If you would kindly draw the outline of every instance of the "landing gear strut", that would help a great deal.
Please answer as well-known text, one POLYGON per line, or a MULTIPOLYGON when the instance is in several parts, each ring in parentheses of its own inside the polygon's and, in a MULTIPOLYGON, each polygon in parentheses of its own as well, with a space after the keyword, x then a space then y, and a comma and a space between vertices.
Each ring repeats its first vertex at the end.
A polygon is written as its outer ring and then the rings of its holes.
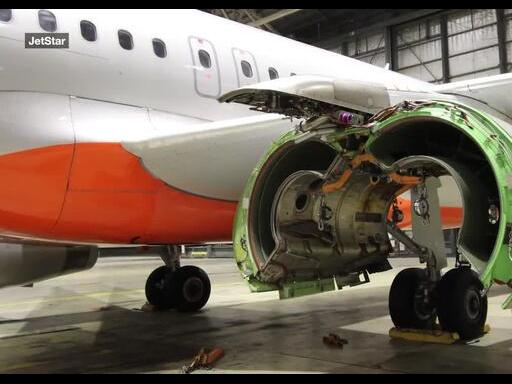
POLYGON ((145 289, 147 301, 159 310, 167 310, 173 308, 181 312, 192 312, 201 309, 207 302, 209 298, 211 290, 211 285, 208 276, 205 271, 195 266, 186 266, 180 267, 179 262, 179 253, 176 247, 167 247, 166 251, 161 256, 166 264, 155 269, 149 276, 146 282, 145 289))
POLYGON ((438 198, 434 178, 427 178, 426 183, 412 190, 411 195, 415 202, 413 208, 413 240, 407 236, 393 223, 388 223, 388 231, 408 248, 419 256, 421 262, 426 262, 427 269, 407 268, 396 275, 391 287, 389 297, 389 310, 393 323, 397 328, 434 329, 436 316, 438 317, 441 330, 458 333, 462 340, 471 340, 483 335, 487 313, 487 296, 477 273, 472 270, 467 262, 461 262, 457 253, 456 267, 441 276, 441 269, 447 265, 443 247, 438 198))

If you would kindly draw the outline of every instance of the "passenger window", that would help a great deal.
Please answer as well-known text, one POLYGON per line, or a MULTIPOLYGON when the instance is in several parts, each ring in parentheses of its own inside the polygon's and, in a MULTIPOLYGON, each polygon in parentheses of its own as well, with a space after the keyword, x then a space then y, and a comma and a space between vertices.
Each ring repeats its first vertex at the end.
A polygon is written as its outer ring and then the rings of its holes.
POLYGON ((11 20, 12 16, 12 10, 10 9, 0 9, 0 21, 4 22, 8 22, 11 20))
POLYGON ((201 64, 204 68, 211 68, 211 59, 210 54, 206 51, 202 49, 201 48, 198 52, 199 60, 201 64))
POLYGON ((156 56, 162 58, 166 57, 167 53, 166 51, 166 47, 165 43, 162 40, 155 38, 152 41, 153 46, 153 50, 156 56))
POLYGON ((38 15, 39 23, 42 29, 48 32, 55 32, 57 29, 57 24, 55 16, 52 12, 45 10, 39 10, 38 15))
POLYGON ((252 78, 253 76, 253 71, 251 66, 250 63, 244 60, 241 61, 241 66, 243 74, 248 78, 252 78))
POLYGON ((97 38, 96 29, 95 25, 91 22, 86 20, 82 20, 80 23, 80 26, 82 37, 86 40, 91 42, 96 41, 97 38))
POLYGON ((291 76, 296 76, 296 73, 291 72, 290 75, 291 76))
POLYGON ((276 69, 272 67, 271 66, 268 70, 269 76, 271 80, 279 78, 279 77, 278 73, 276 69))
POLYGON ((132 36, 128 31, 124 30, 119 30, 118 33, 119 43, 122 48, 126 50, 130 50, 133 49, 133 41, 132 36))

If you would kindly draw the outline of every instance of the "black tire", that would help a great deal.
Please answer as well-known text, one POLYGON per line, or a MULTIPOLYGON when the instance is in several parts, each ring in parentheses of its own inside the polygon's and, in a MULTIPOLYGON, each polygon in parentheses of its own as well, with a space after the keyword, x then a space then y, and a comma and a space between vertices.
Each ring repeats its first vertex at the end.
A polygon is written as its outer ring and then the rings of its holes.
POLYGON ((211 290, 211 286, 209 278, 205 271, 195 266, 184 266, 177 269, 174 273, 171 280, 171 289, 175 298, 175 308, 181 312, 192 312, 201 309, 207 302, 209 298, 211 290))
POLYGON ((474 339, 483 335, 487 312, 488 307, 487 296, 481 296, 481 293, 484 288, 477 273, 472 270, 468 267, 460 267, 451 270, 441 277, 438 287, 438 315, 440 324, 443 330, 451 332, 457 332, 462 340, 469 340, 474 339))
POLYGON ((426 275, 425 270, 418 268, 408 268, 399 272, 394 279, 389 292, 389 310, 392 321, 397 328, 432 329, 435 323, 436 314, 435 309, 424 307, 421 295, 422 293, 418 288, 422 282, 426 280, 426 275))
POLYGON ((145 286, 145 292, 147 301, 159 310, 166 310, 171 309, 174 305, 174 300, 171 288, 171 283, 173 272, 170 268, 164 265, 155 269, 148 277, 145 286))

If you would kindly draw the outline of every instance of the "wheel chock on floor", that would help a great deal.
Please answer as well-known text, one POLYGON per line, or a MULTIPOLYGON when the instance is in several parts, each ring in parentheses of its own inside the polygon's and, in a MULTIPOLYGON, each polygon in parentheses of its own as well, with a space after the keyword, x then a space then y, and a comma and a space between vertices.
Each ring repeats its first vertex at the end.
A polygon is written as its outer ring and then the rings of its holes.
MULTIPOLYGON (((394 327, 389 330, 389 336, 392 338, 407 340, 412 341, 424 342, 449 345, 454 343, 461 339, 459 334, 455 332, 450 332, 444 331, 440 329, 429 330, 419 329, 414 329, 398 328, 394 327)), ((490 325, 485 323, 484 330, 484 334, 490 333, 490 325)))
POLYGON ((452 344, 461 338, 459 336, 457 333, 452 333, 440 330, 407 329, 403 328, 398 328, 394 327, 389 330, 389 337, 394 338, 412 341, 425 342, 441 344, 452 344))

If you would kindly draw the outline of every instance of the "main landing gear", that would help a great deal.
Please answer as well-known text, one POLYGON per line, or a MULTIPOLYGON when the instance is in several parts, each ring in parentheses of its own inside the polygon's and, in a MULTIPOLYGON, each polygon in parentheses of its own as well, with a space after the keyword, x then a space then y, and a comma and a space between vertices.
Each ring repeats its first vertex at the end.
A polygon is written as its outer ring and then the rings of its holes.
POLYGON ((457 332, 462 339, 473 339, 482 335, 484 329, 487 313, 488 304, 487 297, 484 293, 484 288, 477 274, 468 267, 460 267, 448 271, 441 279, 437 287, 438 295, 437 305, 438 309, 438 317, 442 329, 452 332, 457 332))
POLYGON ((149 276, 146 282, 145 289, 147 301, 159 310, 167 310, 173 308, 181 312, 193 312, 202 308, 207 302, 209 298, 211 290, 211 286, 208 276, 205 271, 195 266, 186 266, 180 267, 178 253, 176 247, 167 247, 167 252, 161 256, 166 265, 156 268, 149 276))
POLYGON ((461 262, 457 256, 456 267, 441 276, 441 269, 447 266, 443 245, 441 228, 435 178, 427 178, 425 184, 414 187, 411 191, 411 196, 414 203, 414 213, 412 217, 413 240, 404 234, 394 223, 388 224, 388 231, 419 257, 421 262, 426 263, 426 269, 408 268, 397 273, 390 289, 389 298, 389 309, 391 318, 396 328, 409 329, 435 329, 437 317, 442 331, 456 332, 462 340, 471 340, 483 335, 487 313, 487 298, 485 289, 477 273, 472 270, 467 262, 461 262))
POLYGON ((429 289, 430 284, 426 277, 425 270, 417 268, 410 268, 402 270, 395 278, 390 289, 389 300, 389 309, 392 320, 396 327, 401 328, 426 329, 434 329, 437 315, 441 329, 445 331, 458 333, 462 340, 470 340, 483 335, 487 312, 487 297, 484 293, 484 288, 477 274, 467 266, 462 266, 448 271, 433 288, 429 289))

